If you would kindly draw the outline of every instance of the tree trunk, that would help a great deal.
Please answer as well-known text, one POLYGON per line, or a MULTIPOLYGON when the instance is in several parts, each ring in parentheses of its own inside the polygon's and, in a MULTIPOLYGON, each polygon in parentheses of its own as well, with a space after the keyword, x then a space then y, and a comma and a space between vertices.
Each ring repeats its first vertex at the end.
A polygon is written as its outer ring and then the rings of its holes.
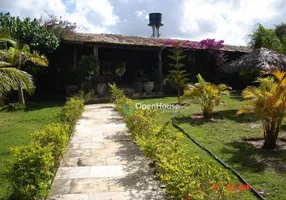
POLYGON ((276 147, 276 143, 278 136, 279 130, 280 129, 272 126, 269 126, 271 127, 267 130, 264 130, 264 143, 262 148, 265 149, 274 149, 276 147))
MULTIPOLYGON (((23 105, 25 105, 25 99, 23 89, 21 83, 19 83, 18 86, 18 93, 19 103, 23 105)), ((19 60, 17 68, 18 69, 20 70, 22 62, 22 56, 20 52, 19 54, 19 60)))
POLYGON ((177 88, 178 102, 179 105, 181 105, 181 99, 180 92, 180 88, 177 88))
POLYGON ((19 103, 23 105, 25 105, 25 101, 23 89, 21 85, 22 84, 19 84, 18 89, 18 93, 19 103))

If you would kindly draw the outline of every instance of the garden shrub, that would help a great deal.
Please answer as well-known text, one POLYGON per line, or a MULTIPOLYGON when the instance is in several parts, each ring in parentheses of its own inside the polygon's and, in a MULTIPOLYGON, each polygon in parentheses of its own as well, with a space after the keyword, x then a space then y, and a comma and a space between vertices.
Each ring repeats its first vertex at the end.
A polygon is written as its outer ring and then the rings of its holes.
POLYGON ((49 189, 53 180, 54 175, 58 166, 59 166, 61 156, 64 154, 65 148, 69 141, 72 131, 72 129, 75 123, 81 115, 84 109, 84 104, 88 99, 88 95, 79 94, 79 95, 69 98, 64 107, 62 113, 62 121, 57 123, 52 123, 45 126, 41 129, 31 134, 31 141, 29 145, 20 147, 12 148, 11 149, 13 156, 11 163, 10 178, 17 195, 18 199, 33 200, 44 200, 49 193, 49 189))
POLYGON ((70 126, 66 124, 56 123, 52 123, 45 126, 41 129, 31 134, 32 142, 37 143, 42 147, 44 147, 50 145, 52 148, 52 155, 54 159, 56 167, 59 164, 60 158, 64 154, 65 148, 69 140, 70 135, 71 131, 71 127, 70 126))
POLYGON ((214 107, 219 105, 224 102, 221 99, 221 94, 229 95, 229 93, 228 89, 231 89, 224 84, 222 84, 216 85, 205 81, 199 73, 197 76, 198 81, 199 82, 193 85, 189 85, 190 88, 184 91, 183 100, 188 100, 192 103, 194 103, 199 105, 202 111, 204 118, 210 118, 213 112, 214 108, 214 107))
POLYGON ((48 194, 50 185, 54 176, 53 171, 54 163, 54 159, 52 155, 53 147, 49 145, 45 147, 43 147, 36 143, 29 143, 31 145, 12 148, 11 149, 13 156, 11 165, 10 176, 14 188, 17 192, 17 196, 21 199, 30 200, 44 200, 48 194))
POLYGON ((171 133, 170 128, 170 123, 167 123, 163 126, 156 121, 156 111, 149 109, 135 109, 134 112, 126 114, 121 106, 130 101, 130 104, 135 104, 133 101, 123 96, 118 95, 120 98, 115 101, 119 112, 121 112, 125 118, 126 124, 133 138, 143 152, 145 156, 152 159, 157 169, 159 178, 166 186, 166 191, 170 194, 172 199, 229 199, 234 193, 226 190, 227 183, 231 182, 227 171, 215 166, 211 163, 204 161, 198 157, 193 155, 186 151, 187 147, 183 140, 184 136, 180 133, 171 133), (214 183, 220 186, 217 190, 213 190, 214 183))
POLYGON ((84 99, 80 97, 76 96, 72 97, 70 97, 64 106, 63 109, 62 115, 63 121, 71 124, 75 124, 78 118, 80 118, 81 115, 84 109, 84 99))

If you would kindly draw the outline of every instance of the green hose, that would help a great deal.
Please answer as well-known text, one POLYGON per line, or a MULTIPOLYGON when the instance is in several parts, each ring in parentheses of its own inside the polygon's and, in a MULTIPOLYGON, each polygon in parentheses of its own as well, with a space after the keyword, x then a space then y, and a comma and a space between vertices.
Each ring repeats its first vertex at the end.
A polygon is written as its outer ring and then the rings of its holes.
MULTIPOLYGON (((174 127, 185 135, 194 143, 209 154, 210 155, 222 165, 227 169, 228 169, 242 182, 248 186, 250 186, 250 184, 240 175, 233 169, 223 161, 219 158, 212 152, 208 149, 203 146, 199 143, 187 133, 182 128, 175 124, 174 119, 173 117, 172 120, 172 124, 174 127)), ((256 191, 252 186, 250 191, 259 199, 262 200, 266 200, 263 196, 256 191)))

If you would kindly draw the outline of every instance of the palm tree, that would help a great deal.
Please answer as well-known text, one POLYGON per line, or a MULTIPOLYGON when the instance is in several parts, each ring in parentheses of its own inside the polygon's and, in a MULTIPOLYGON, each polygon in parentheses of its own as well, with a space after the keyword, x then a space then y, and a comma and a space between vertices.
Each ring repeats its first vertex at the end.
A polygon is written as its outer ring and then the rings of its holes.
POLYGON ((285 116, 286 102, 286 72, 283 72, 277 69, 272 73, 272 77, 269 76, 265 78, 258 78, 258 82, 260 83, 260 87, 248 87, 241 93, 245 99, 249 99, 237 113, 240 114, 245 113, 247 114, 252 113, 258 116, 261 120, 263 125, 264 133, 264 143, 263 148, 268 149, 274 149, 276 145, 276 141, 278 137, 279 131, 282 121, 285 116))
MULTIPOLYGON (((8 92, 12 90, 17 90, 21 85, 21 88, 26 90, 29 94, 33 93, 34 89, 34 83, 31 75, 26 72, 23 71, 15 68, 13 63, 2 61, 0 61, 0 104, 2 104, 4 99, 8 92)), ((0 30, 0 41, 4 42, 8 42, 10 44, 15 48, 17 47, 17 43, 14 40, 10 39, 10 35, 8 31, 6 30, 0 30)), ((0 58, 6 57, 5 52, 6 51, 1 51, 1 55, 2 55, 0 58)))
MULTIPOLYGON (((7 50, 2 50, 0 51, 0 55, 4 58, 5 62, 2 61, 0 64, 0 67, 8 67, 6 66, 12 67, 16 67, 17 71, 14 68, 12 71, 10 67, 10 71, 6 69, 5 73, 9 72, 14 73, 12 74, 18 73, 16 77, 20 78, 17 82, 18 87, 19 100, 21 104, 25 104, 25 102, 23 90, 24 89, 29 93, 33 92, 34 86, 31 75, 25 72, 20 70, 22 65, 23 65, 28 61, 30 61, 37 65, 46 66, 48 65, 48 62, 45 56, 41 55, 40 55, 36 52, 31 53, 30 47, 27 45, 21 45, 21 44, 11 40, 7 39, 7 31, 2 31, 2 37, 0 37, 0 40, 5 41, 9 42, 12 46, 7 50), (21 79, 21 77, 24 78, 25 76, 25 79, 21 79)), ((9 89, 15 89, 14 85, 9 89)), ((12 76, 8 76, 6 77, 10 77, 12 76)))

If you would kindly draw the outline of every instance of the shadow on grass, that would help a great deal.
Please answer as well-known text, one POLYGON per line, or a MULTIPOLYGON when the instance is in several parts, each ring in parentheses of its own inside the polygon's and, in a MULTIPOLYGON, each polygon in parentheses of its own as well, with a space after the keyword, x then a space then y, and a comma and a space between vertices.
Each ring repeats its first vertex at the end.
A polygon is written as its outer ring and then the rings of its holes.
POLYGON ((180 117, 175 117, 175 123, 179 124, 178 125, 183 123, 187 123, 194 126, 197 125, 202 125, 206 123, 216 123, 216 121, 211 119, 207 119, 201 118, 194 119, 190 116, 178 116, 180 117))
POLYGON ((286 160, 286 150, 272 150, 256 149, 250 144, 244 141, 235 141, 225 144, 233 148, 231 149, 227 148, 227 147, 222 149, 222 153, 228 154, 232 154, 231 158, 225 161, 232 166, 238 166, 239 171, 248 171, 256 173, 263 172, 266 168, 270 168, 274 169, 277 173, 286 173, 286 166, 285 168, 286 160))
POLYGON ((220 115, 224 118, 240 123, 246 123, 255 122, 259 120, 256 116, 252 115, 247 115, 241 114, 243 115, 236 115, 237 111, 236 109, 233 109, 229 110, 225 110, 214 112, 219 115, 220 115))

